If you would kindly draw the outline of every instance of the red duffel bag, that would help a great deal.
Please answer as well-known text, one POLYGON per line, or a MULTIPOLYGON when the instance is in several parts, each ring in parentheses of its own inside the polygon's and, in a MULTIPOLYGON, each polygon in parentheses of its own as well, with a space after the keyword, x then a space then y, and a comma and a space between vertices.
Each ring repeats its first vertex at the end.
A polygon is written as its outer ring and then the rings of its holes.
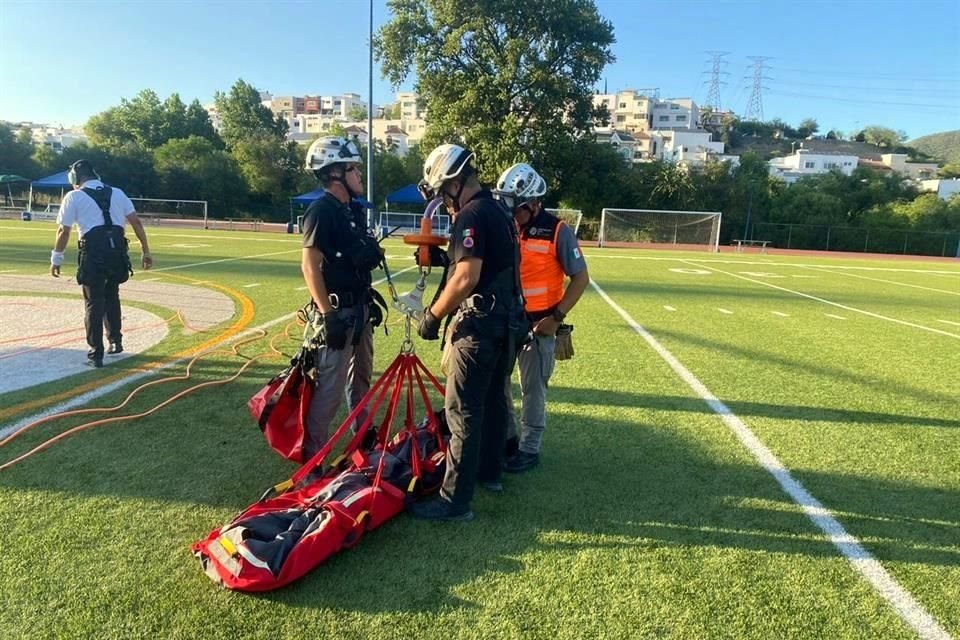
POLYGON ((303 463, 303 449, 306 432, 306 420, 314 390, 314 385, 304 371, 303 349, 293 359, 290 366, 274 378, 248 401, 248 408, 264 435, 269 445, 282 456, 297 463, 303 463))

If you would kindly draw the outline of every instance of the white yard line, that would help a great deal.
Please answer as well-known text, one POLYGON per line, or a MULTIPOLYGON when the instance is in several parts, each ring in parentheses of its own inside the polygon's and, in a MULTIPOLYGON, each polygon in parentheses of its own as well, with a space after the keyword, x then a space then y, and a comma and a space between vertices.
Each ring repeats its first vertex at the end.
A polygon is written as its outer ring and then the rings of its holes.
POLYGON ((829 268, 819 266, 815 267, 811 266, 806 266, 802 268, 825 271, 832 274, 889 284, 900 286, 914 288, 934 292, 943 293, 951 295, 960 296, 960 289, 954 291, 922 286, 877 278, 851 273, 847 273, 840 271, 835 271, 829 268))
POLYGON ((693 266, 709 269, 729 276, 803 297, 852 312, 861 314, 878 319, 911 327, 957 339, 960 339, 960 335, 902 320, 885 316, 864 310, 838 303, 767 282, 750 278, 734 273, 707 266, 685 259, 684 262, 693 266))
MULTIPOLYGON (((888 267, 877 267, 846 265, 828 265, 833 269, 868 271, 913 273, 932 275, 938 275, 960 277, 960 270, 915 269, 888 267)), ((762 261, 743 259, 694 259, 698 262, 715 264, 746 265, 770 267, 818 267, 822 265, 788 262, 779 262, 770 260, 762 261)), ((639 256, 623 255, 592 252, 584 253, 585 258, 657 261, 672 262, 686 262, 691 258, 652 256, 639 256)))
MULTIPOLYGON (((99 387, 87 393, 65 401, 34 414, 23 418, 17 422, 6 427, 0 428, 0 440, 18 431, 29 424, 41 418, 66 411, 85 404, 126 385, 188 361, 196 354, 164 364, 152 369, 131 374, 110 384, 99 387)), ((247 329, 209 348, 208 351, 239 340, 252 334, 293 318, 297 312, 293 312, 274 319, 252 328, 247 329)), ((397 272, 391 275, 398 275, 416 268, 414 265, 397 272)), ((384 278, 371 283, 377 285, 386 282, 384 278)))
POLYGON ((592 279, 591 284, 598 293, 671 368, 716 413, 767 472, 771 474, 786 493, 801 507, 807 516, 848 561, 894 609, 899 616, 924 640, 950 640, 950 636, 934 617, 930 615, 918 601, 894 579, 854 536, 850 535, 833 515, 793 477, 783 464, 749 428, 672 354, 603 291, 592 279))
POLYGON ((183 269, 213 264, 264 257, 279 255, 302 251, 299 249, 289 250, 260 254, 221 259, 189 264, 151 269, 152 272, 158 272, 183 269))
POLYGON ((668 311, 673 312, 677 310, 674 307, 665 305, 663 308, 668 311))
POLYGON ((309 288, 306 286, 300 286, 302 287, 297 287, 296 290, 299 291, 307 290, 309 288))
POLYGON ((790 317, 789 314, 777 311, 772 311, 771 313, 778 316, 783 317, 790 317))
POLYGON ((960 322, 958 322, 947 320, 939 319, 936 321, 946 324, 954 326, 960 327, 960 322))
POLYGON ((144 282, 142 283, 157 281, 162 279, 159 277, 153 277, 155 278, 151 278, 143 280, 139 280, 139 282, 144 282))
POLYGON ((243 288, 252 288, 261 286, 261 283, 251 283, 249 284, 243 285, 242 289, 243 288))
POLYGON ((717 308, 717 311, 724 314, 732 315, 734 312, 730 310, 728 310, 724 308, 717 308))
POLYGON ((17 272, 17 269, 9 269, 7 270, 0 270, 0 274, 10 273, 14 273, 17 272))
POLYGON ((828 314, 823 314, 827 317, 828 317, 841 320, 846 320, 846 318, 845 317, 834 314, 826 313, 828 314))

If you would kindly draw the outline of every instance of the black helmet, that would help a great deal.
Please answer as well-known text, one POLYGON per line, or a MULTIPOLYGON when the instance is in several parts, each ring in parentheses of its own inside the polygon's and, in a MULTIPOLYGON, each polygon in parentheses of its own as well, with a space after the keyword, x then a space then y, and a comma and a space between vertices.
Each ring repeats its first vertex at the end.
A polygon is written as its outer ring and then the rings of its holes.
POLYGON ((91 162, 85 159, 80 159, 71 164, 68 171, 68 180, 71 185, 79 185, 83 180, 92 178, 99 179, 100 177, 96 172, 91 162))

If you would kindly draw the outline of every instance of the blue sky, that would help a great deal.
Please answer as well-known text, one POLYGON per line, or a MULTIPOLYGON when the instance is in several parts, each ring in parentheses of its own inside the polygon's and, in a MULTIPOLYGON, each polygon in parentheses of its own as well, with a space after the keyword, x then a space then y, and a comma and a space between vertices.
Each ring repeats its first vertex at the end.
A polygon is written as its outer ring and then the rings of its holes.
MULTIPOLYGON (((763 99, 764 118, 779 117, 795 125, 805 116, 816 117, 823 131, 833 128, 847 131, 874 123, 904 130, 912 137, 960 127, 960 2, 949 0, 722 1, 598 0, 599 11, 615 26, 617 61, 606 69, 598 89, 659 88, 662 97, 691 97, 702 104, 707 94, 707 50, 728 51, 722 106, 744 113, 751 88, 747 56, 769 56, 763 99)), ((0 0, 0 119, 76 124, 147 87, 164 97, 177 91, 186 102, 196 97, 205 103, 240 77, 274 95, 367 92, 367 4, 365 0, 186 2, 152 0, 71 2, 0 0), (333 62, 320 61, 333 51, 333 62)), ((375 68, 374 103, 391 102, 393 90, 375 68)), ((375 0, 375 24, 389 20, 385 0, 375 0)))

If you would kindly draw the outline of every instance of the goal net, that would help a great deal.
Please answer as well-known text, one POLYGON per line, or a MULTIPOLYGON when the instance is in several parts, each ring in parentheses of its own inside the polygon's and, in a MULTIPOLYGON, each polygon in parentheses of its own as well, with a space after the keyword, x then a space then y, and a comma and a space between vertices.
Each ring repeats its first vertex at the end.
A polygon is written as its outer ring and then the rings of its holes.
POLYGON ((199 200, 158 199, 150 198, 130 198, 140 218, 174 219, 199 220, 207 221, 207 201, 199 200))
POLYGON ((562 209, 548 208, 545 210, 557 217, 565 223, 574 231, 575 237, 578 233, 581 219, 582 219, 582 211, 578 209, 562 209))
POLYGON ((616 209, 604 208, 602 212, 598 243, 599 247, 618 247, 654 246, 662 248, 670 246, 679 249, 705 249, 709 251, 718 251, 722 212, 679 211, 636 209, 616 209))

